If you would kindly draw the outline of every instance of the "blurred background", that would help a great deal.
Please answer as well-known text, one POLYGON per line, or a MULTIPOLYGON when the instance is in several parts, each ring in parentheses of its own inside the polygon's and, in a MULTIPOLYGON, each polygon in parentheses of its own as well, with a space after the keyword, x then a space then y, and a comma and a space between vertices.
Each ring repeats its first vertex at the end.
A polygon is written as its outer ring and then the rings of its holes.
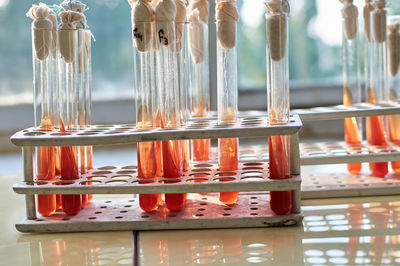
MULTIPOLYGON (((291 8, 289 31, 291 95, 292 108, 341 103, 342 94, 341 81, 341 3, 337 0, 290 0, 291 8)), ((82 0, 91 8, 86 14, 89 25, 96 39, 92 49, 93 71, 93 96, 94 104, 93 115, 94 123, 132 123, 134 119, 132 60, 130 8, 127 0, 82 0)), ((10 133, 32 125, 33 116, 32 107, 32 81, 31 20, 24 15, 34 1, 16 0, 0 0, 0 83, 0 151, 15 150, 8 140, 10 133)), ((266 110, 265 65, 265 8, 262 0, 237 0, 240 17, 238 28, 239 108, 243 110, 250 109, 266 110)), ((214 3, 210 0, 210 58, 215 60, 215 44, 214 3)), ((215 61, 210 60, 211 78, 210 91, 215 100, 216 95, 216 68, 215 61)), ((389 0, 389 14, 400 14, 400 0, 389 0)), ((364 0, 354 0, 361 15, 364 0)), ((48 5, 61 2, 45 0, 48 5)), ((211 103, 215 110, 215 101, 211 103)))

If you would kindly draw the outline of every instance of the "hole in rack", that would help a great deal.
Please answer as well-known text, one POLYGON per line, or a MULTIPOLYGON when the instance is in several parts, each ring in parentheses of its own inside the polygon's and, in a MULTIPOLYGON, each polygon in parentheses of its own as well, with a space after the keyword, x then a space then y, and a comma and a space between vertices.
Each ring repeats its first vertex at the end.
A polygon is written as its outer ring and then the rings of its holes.
POLYGON ((96 217, 90 217, 87 219, 92 220, 96 219, 96 217))
POLYGON ((244 176, 246 177, 241 177, 240 180, 253 181, 257 181, 264 178, 265 177, 259 176, 244 176))
POLYGON ((126 180, 132 178, 132 176, 126 175, 118 175, 110 177, 113 178, 111 179, 117 178, 121 180, 126 180))
POLYGON ((141 218, 149 218, 151 216, 147 215, 142 215, 141 218))
POLYGON ((234 176, 238 174, 234 172, 233 172, 219 172, 214 175, 216 176, 234 176))
POLYGON ((133 206, 131 205, 125 205, 124 207, 128 208, 133 206))
POLYGON ((198 211, 205 211, 207 209, 203 208, 199 208, 198 211))
POLYGON ((205 206, 203 205, 207 205, 207 203, 200 203, 200 205, 205 206))
POLYGON ((258 215, 258 213, 250 213, 250 215, 254 216, 258 215))
POLYGON ((111 203, 113 201, 109 200, 107 201, 104 202, 106 203, 111 203))
POLYGON ((123 210, 121 211, 119 212, 121 213, 127 213, 129 211, 123 210))
POLYGON ((129 200, 129 202, 135 202, 135 200, 129 200))
POLYGON ((105 175, 110 174, 113 172, 111 171, 95 171, 90 174, 97 175, 105 175))
POLYGON ((115 219, 122 219, 124 217, 120 216, 116 216, 115 219))
POLYGON ((99 170, 112 170, 118 168, 114 166, 105 166, 97 168, 99 170))
POLYGON ((118 171, 117 174, 125 175, 132 174, 136 173, 136 171, 132 170, 128 171, 130 170, 125 170, 121 171, 118 171))
POLYGON ((204 216, 204 214, 199 213, 197 214, 194 215, 198 217, 204 216))
POLYGON ((67 218, 62 218, 62 221, 67 221, 71 219, 69 218, 65 217, 67 218))
POLYGON ((93 214, 101 214, 102 212, 101 211, 97 211, 93 214))
POLYGON ((45 135, 45 133, 43 132, 27 132, 29 133, 24 133, 24 136, 38 136, 45 135))
POLYGON ((232 214, 228 213, 224 213, 223 216, 230 216, 232 214))
POLYGON ((137 166, 129 165, 127 166, 125 166, 120 169, 137 169, 137 166))
POLYGON ((206 175, 209 176, 210 174, 211 173, 202 172, 204 173, 200 172, 201 173, 192 173, 188 175, 191 176, 197 177, 202 175, 206 175))
POLYGON ((255 167, 243 167, 242 170, 263 170, 263 167, 257 167, 253 166, 255 167))
POLYGON ((254 207, 250 208, 250 210, 258 210, 258 208, 257 207, 254 207))
POLYGON ((257 199, 258 197, 253 196, 251 197, 249 198, 251 199, 257 199))
POLYGON ((251 202, 252 205, 254 205, 258 204, 258 202, 251 202))
POLYGON ((102 180, 106 178, 106 176, 89 176, 88 179, 91 180, 97 181, 98 180, 102 180))
POLYGON ((107 208, 107 206, 102 206, 99 208, 107 208))
POLYGON ((212 170, 209 168, 195 168, 190 171, 197 173, 200 172, 209 172, 212 170))
POLYGON ((225 207, 227 208, 224 208, 224 210, 231 210, 233 209, 229 207, 225 207))
POLYGON ((125 180, 114 180, 110 181, 107 181, 106 184, 115 185, 122 185, 127 183, 127 181, 125 180))
POLYGON ((249 166, 256 166, 263 165, 263 163, 257 162, 246 162, 248 163, 244 163, 244 165, 249 166))
POLYGON ((209 180, 207 178, 195 177, 194 178, 190 178, 185 181, 189 183, 192 182, 196 182, 194 183, 199 182, 205 182, 209 180))
POLYGON ((211 164, 197 164, 193 166, 196 167, 205 167, 206 168, 213 167, 213 165, 211 164))

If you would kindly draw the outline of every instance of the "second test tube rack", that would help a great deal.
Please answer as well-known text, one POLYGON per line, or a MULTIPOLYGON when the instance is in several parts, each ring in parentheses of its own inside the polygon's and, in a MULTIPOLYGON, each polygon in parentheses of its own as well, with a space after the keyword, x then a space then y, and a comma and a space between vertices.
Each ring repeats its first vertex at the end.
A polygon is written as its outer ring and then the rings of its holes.
POLYGON ((193 120, 183 129, 170 130, 160 129, 148 131, 139 131, 132 125, 95 125, 80 131, 69 131, 65 133, 38 131, 33 128, 18 132, 11 139, 14 144, 22 147, 24 167, 24 180, 13 187, 16 193, 25 194, 26 202, 27 219, 15 225, 20 232, 67 232, 90 231, 137 230, 214 228, 255 227, 284 226, 299 224, 303 218, 300 208, 300 188, 301 184, 298 133, 302 125, 299 115, 292 115, 288 125, 276 126, 269 126, 266 116, 242 118, 235 124, 220 124, 214 119, 193 120), (239 170, 230 172, 220 172, 216 164, 210 163, 194 164, 177 183, 164 184, 162 179, 150 183, 145 179, 146 184, 140 184, 135 166, 104 166, 91 171, 78 180, 70 181, 34 181, 33 148, 37 146, 64 146, 130 144, 147 141, 186 139, 235 137, 248 138, 273 136, 271 135, 291 135, 291 148, 292 178, 283 180, 269 180, 268 175, 268 165, 267 161, 257 162, 245 162, 240 164, 239 170), (206 195, 189 194, 186 208, 179 212, 171 212, 161 206, 157 211, 150 213, 141 212, 137 199, 95 200, 75 216, 69 216, 62 213, 57 213, 49 217, 38 217, 36 213, 35 195, 40 194, 141 194, 164 193, 206 193, 210 193, 206 195), (289 191, 293 191, 292 213, 285 215, 276 215, 269 208, 269 197, 266 191, 289 191), (241 192, 238 203, 232 206, 226 206, 219 202, 213 192, 237 192, 241 192), (225 179, 228 174, 230 182, 222 182, 221 173, 225 179))

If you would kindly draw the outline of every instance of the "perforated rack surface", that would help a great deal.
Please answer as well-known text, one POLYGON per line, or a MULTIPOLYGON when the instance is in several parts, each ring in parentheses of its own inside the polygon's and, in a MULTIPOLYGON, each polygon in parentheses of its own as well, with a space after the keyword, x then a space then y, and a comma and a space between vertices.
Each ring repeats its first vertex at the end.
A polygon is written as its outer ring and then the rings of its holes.
POLYGON ((400 104, 396 103, 384 103, 376 105, 365 103, 359 103, 352 106, 347 106, 341 105, 322 107, 318 107, 306 109, 296 109, 291 112, 300 116, 303 121, 316 120, 321 120, 338 119, 348 117, 363 117, 370 116, 391 115, 400 114, 400 104))
POLYGON ((11 137, 11 141, 17 146, 68 146, 120 144, 162 140, 194 139, 209 138, 213 139, 220 138, 228 138, 233 137, 250 138, 275 135, 291 135, 297 133, 300 129, 302 125, 301 121, 298 115, 291 115, 289 123, 285 125, 277 125, 269 126, 266 116, 241 117, 237 123, 229 124, 220 124, 215 118, 191 120, 185 128, 171 129, 137 130, 133 124, 115 125, 94 125, 89 128, 82 130, 70 130, 64 133, 53 131, 41 131, 34 128, 31 128, 18 132, 11 137))
MULTIPOLYGON (((218 228, 260 226, 281 226, 298 224, 302 217, 300 206, 300 186, 301 182, 300 173, 298 132, 302 125, 300 118, 296 115, 291 115, 289 124, 269 126, 268 119, 264 116, 241 117, 236 124, 219 124, 216 119, 209 119, 191 120, 186 128, 180 129, 160 129, 145 131, 136 130, 135 125, 96 125, 84 130, 69 131, 65 133, 40 131, 32 128, 18 132, 11 139, 14 144, 22 147, 24 166, 24 181, 16 184, 13 190, 25 195, 26 202, 27 220, 17 225, 20 231, 39 232, 46 230, 61 232, 86 231, 91 222, 97 230, 133 230, 144 229, 143 224, 152 224, 151 229, 170 229, 185 228, 182 223, 186 224, 192 228, 218 228), (118 167, 108 166, 91 171, 78 180, 70 181, 34 181, 33 152, 35 146, 77 146, 100 145, 183 139, 216 138, 273 136, 274 135, 291 135, 290 155, 291 171, 291 178, 283 180, 268 180, 268 167, 266 161, 260 162, 247 162, 240 164, 239 170, 230 172, 220 172, 215 162, 195 165, 179 179, 164 179, 150 180, 138 179, 135 166, 118 167), (185 216, 183 220, 175 224, 173 217, 165 216, 162 223, 148 219, 144 223, 134 215, 112 221, 93 218, 83 224, 79 221, 64 216, 63 223, 53 223, 56 216, 42 219, 51 222, 51 226, 37 219, 35 194, 139 194, 172 193, 219 192, 251 192, 263 191, 266 195, 270 191, 292 191, 292 210, 290 215, 272 215, 271 211, 265 213, 260 221, 248 222, 249 217, 238 217, 232 220, 220 220, 217 213, 205 222, 197 222, 198 218, 192 215, 185 216)), ((236 206, 251 204, 244 197, 236 206)), ((269 201, 265 200, 262 207, 268 211, 269 201)), ((86 213, 86 209, 82 209, 78 216, 86 213)), ((137 203, 135 212, 141 212, 137 203)), ((118 202, 113 202, 116 204, 114 209, 119 209, 118 202)), ((99 208, 97 204, 92 204, 93 209, 99 208)), ((195 197, 191 203, 197 203, 195 197)), ((186 209, 181 212, 186 214, 186 209)))
POLYGON ((238 202, 234 205, 229 207, 219 202, 219 194, 200 195, 196 194, 189 194, 186 206, 182 211, 176 212, 170 212, 164 207, 160 207, 157 211, 150 213, 142 212, 136 199, 125 199, 95 200, 75 216, 69 216, 62 213, 57 213, 50 217, 40 217, 36 219, 29 220, 25 220, 15 225, 20 232, 37 232, 41 233, 50 232, 67 232, 100 231, 139 230, 195 229, 200 228, 233 228, 256 227, 285 226, 290 226, 300 224, 302 220, 301 213, 277 216, 269 208, 269 196, 265 193, 263 194, 240 194, 238 202))
POLYGON ((179 193, 183 191, 192 193, 199 192, 232 192, 239 191, 243 192, 254 191, 272 191, 299 190, 301 182, 300 176, 295 176, 291 179, 275 180, 268 179, 268 164, 265 162, 244 162, 239 164, 239 170, 230 172, 218 171, 218 165, 214 163, 208 163, 196 164, 179 179, 166 179, 160 178, 156 180, 144 179, 138 179, 136 166, 127 166, 121 167, 111 166, 107 166, 92 170, 77 180, 65 181, 56 180, 52 181, 48 181, 20 182, 14 185, 14 191, 18 193, 31 195, 34 194, 142 194, 165 193, 179 193))

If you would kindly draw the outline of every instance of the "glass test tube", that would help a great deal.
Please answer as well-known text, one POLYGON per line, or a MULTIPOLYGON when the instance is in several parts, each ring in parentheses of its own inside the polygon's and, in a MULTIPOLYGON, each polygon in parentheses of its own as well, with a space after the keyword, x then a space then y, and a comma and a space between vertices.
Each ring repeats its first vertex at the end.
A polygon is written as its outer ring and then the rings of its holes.
MULTIPOLYGON (((190 16, 189 29, 189 39, 190 61, 190 83, 191 117, 198 118, 207 117, 209 113, 210 109, 209 83, 208 38, 208 25, 202 22, 199 17, 199 12, 195 10, 190 16)), ((192 141, 192 161, 208 161, 211 145, 211 139, 196 139, 192 141)))
MULTIPOLYGON (((38 130, 47 131, 54 131, 55 125, 54 113, 56 106, 54 105, 53 98, 56 91, 57 77, 56 68, 55 47, 53 47, 52 36, 57 33, 51 30, 37 29, 32 25, 33 83, 34 87, 34 125, 38 130)), ((55 147, 35 147, 36 171, 36 180, 43 180, 50 181, 55 179, 55 147)), ((51 216, 56 210, 56 195, 38 195, 37 200, 38 212, 44 216, 51 216)))
MULTIPOLYGON (((180 111, 179 91, 177 69, 177 60, 175 26, 175 21, 156 21, 156 32, 159 42, 159 46, 156 52, 158 92, 159 96, 157 115, 162 128, 179 128, 181 121, 180 111)), ((175 183, 179 182, 182 175, 183 165, 182 149, 180 140, 169 140, 167 141, 162 141, 163 175, 165 179, 165 183, 175 183)), ((185 206, 186 194, 182 193, 174 194, 165 194, 165 199, 166 207, 171 211, 179 211, 185 206)))
MULTIPOLYGON (((150 130, 154 128, 155 120, 155 114, 153 111, 153 103, 155 96, 154 56, 155 56, 152 42, 154 39, 152 33, 154 26, 154 22, 137 22, 132 24, 133 35, 134 69, 134 82, 136 101, 136 125, 139 130, 150 130)), ((139 181, 140 185, 153 182, 157 182, 157 161, 156 142, 142 142, 137 144, 138 177, 142 180, 150 179, 147 181, 139 181)), ((142 210, 149 212, 156 210, 161 202, 161 194, 139 194, 139 204, 142 210)))
MULTIPOLYGON (((387 37, 386 32, 386 10, 384 9, 385 1, 375 1, 373 4, 375 8, 370 14, 370 40, 367 35, 365 48, 366 54, 365 62, 366 72, 366 97, 367 103, 373 104, 377 104, 383 100, 384 95, 387 84, 386 45, 386 41, 387 37)), ((366 117, 366 130, 367 140, 370 145, 374 145, 382 147, 386 147, 386 137, 384 127, 383 117, 381 116, 366 117)), ((376 163, 370 163, 370 169, 373 176, 380 177, 384 177, 388 172, 388 162, 378 162, 376 163)))
MULTIPOLYGON (((188 61, 189 57, 188 42, 188 22, 175 22, 176 46, 177 67, 179 99, 180 103, 180 121, 182 128, 186 125, 190 115, 189 106, 189 65, 188 61)), ((182 160, 183 171, 185 172, 189 169, 190 153, 190 149, 189 140, 181 140, 182 156, 183 162, 182 160)))
MULTIPOLYGON (((351 3, 344 2, 344 6, 342 10, 343 21, 342 26, 342 52, 343 74, 343 104, 346 106, 350 106, 361 102, 360 72, 359 57, 358 17, 358 11, 356 6, 351 3)), ((351 117, 344 119, 345 137, 345 142, 350 145, 355 145, 356 149, 361 145, 362 135, 362 131, 361 118, 351 117)), ((348 171, 353 174, 359 174, 362 168, 362 164, 360 163, 347 164, 348 171)))
MULTIPOLYGON (((221 1, 216 3, 217 33, 218 38, 217 45, 217 101, 218 105, 217 109, 218 121, 222 124, 232 124, 236 123, 238 114, 238 89, 236 39, 236 21, 219 20, 221 14, 226 5, 234 5, 235 1, 221 1)), ((239 138, 222 138, 218 140, 218 155, 219 171, 228 173, 220 174, 220 182, 228 182, 236 179, 228 177, 233 175, 230 172, 238 170, 238 154, 239 138)), ((220 201, 228 206, 236 203, 238 199, 238 192, 220 192, 220 201)))
MULTIPOLYGON (((289 88, 288 39, 288 15, 289 9, 286 0, 283 0, 279 9, 275 9, 266 4, 268 11, 265 16, 266 20, 266 49, 267 81, 268 107, 268 116, 270 125, 277 125, 289 123, 290 111, 289 88)), ((291 177, 290 160, 290 148, 291 136, 271 136, 268 138, 269 150, 269 179, 287 179, 291 177)), ((270 191, 270 204, 271 208, 276 214, 283 215, 289 213, 292 208, 292 191, 270 191)))
MULTIPOLYGON (((400 34, 399 30, 400 24, 400 16, 390 16, 388 20, 389 20, 389 24, 387 28, 388 37, 387 38, 388 46, 387 44, 388 62, 389 86, 388 88, 389 92, 385 96, 386 101, 394 103, 398 103, 400 95, 400 70, 399 72, 400 64, 400 34)), ((388 141, 393 144, 398 145, 400 144, 400 115, 392 115, 386 117, 388 141)), ((392 161, 391 166, 394 172, 399 173, 400 171, 400 162, 396 161, 392 161)))
MULTIPOLYGON (((91 94, 91 32, 86 29, 79 29, 77 33, 78 37, 78 69, 77 78, 78 118, 79 129, 86 129, 90 125, 91 109, 91 104, 89 103, 91 94)), ((85 175, 92 167, 92 146, 81 146, 76 149, 79 149, 79 160, 80 174, 85 175)), ((89 200, 89 196, 92 197, 92 195, 83 194, 81 195, 82 203, 82 208, 88 204, 89 200)))
MULTIPOLYGON (((83 41, 77 37, 80 30, 70 29, 60 29, 58 33, 59 39, 58 43, 59 45, 58 68, 59 76, 60 110, 60 132, 64 133, 68 130, 78 130, 79 108, 79 89, 80 79, 78 63, 79 59, 78 47, 80 47, 78 41, 83 41)), ((79 162, 79 158, 78 147, 74 146, 60 146, 61 166, 60 179, 64 181, 80 179, 79 162)), ((77 214, 82 208, 81 195, 61 195, 62 204, 62 208, 64 212, 70 215, 77 214)))

